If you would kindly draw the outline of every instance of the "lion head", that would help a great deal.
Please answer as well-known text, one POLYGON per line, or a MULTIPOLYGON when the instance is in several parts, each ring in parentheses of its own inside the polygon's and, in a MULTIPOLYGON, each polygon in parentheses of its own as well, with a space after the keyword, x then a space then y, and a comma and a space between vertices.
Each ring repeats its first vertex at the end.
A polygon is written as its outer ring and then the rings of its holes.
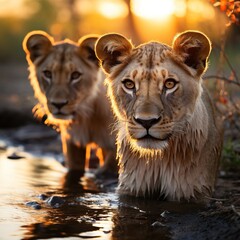
POLYGON ((99 89, 98 85, 101 83, 100 72, 97 59, 94 52, 94 45, 97 39, 97 36, 89 35, 82 38, 76 43, 67 39, 60 42, 54 42, 53 38, 43 31, 34 31, 27 34, 23 42, 23 47, 26 54, 30 72, 30 79, 36 96, 39 101, 37 108, 37 115, 47 114, 48 118, 53 122, 57 122, 61 120, 71 120, 76 119, 77 115, 84 116, 91 112, 91 108, 88 108, 90 102, 97 96, 99 89))
POLYGON ((122 139, 127 139, 133 149, 142 153, 147 152, 161 151, 167 147, 173 138, 185 131, 185 129, 191 119, 196 108, 196 104, 201 95, 202 90, 201 81, 201 77, 207 66, 207 61, 211 48, 209 39, 202 33, 195 31, 189 31, 176 36, 173 42, 172 47, 158 42, 151 42, 134 47, 131 42, 121 35, 117 34, 108 34, 103 36, 97 41, 96 48, 97 57, 101 60, 102 66, 108 76, 106 82, 108 86, 108 94, 111 100, 113 109, 120 123, 122 139))

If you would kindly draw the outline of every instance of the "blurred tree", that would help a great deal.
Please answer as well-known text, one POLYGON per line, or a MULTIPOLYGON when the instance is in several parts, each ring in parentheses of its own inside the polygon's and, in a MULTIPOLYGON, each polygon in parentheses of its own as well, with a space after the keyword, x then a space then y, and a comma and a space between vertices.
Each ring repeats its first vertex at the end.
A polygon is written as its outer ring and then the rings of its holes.
POLYGON ((76 10, 76 0, 67 0, 67 4, 70 14, 70 26, 69 24, 70 29, 71 29, 69 38, 74 39, 78 39, 80 35, 78 26, 80 21, 80 17, 77 11, 76 10))
POLYGON ((131 0, 124 0, 127 5, 128 9, 128 11, 127 20, 126 18, 127 23, 126 25, 128 28, 129 33, 131 33, 131 37, 134 43, 142 43, 141 38, 138 32, 135 24, 134 17, 131 7, 131 0))
POLYGON ((29 0, 23 0, 23 4, 28 6, 34 8, 33 14, 23 18, 18 16, 5 17, 1 17, 0 24, 0 61, 4 62, 9 61, 22 61, 25 59, 25 55, 22 49, 22 41, 24 37, 29 31, 36 30, 42 30, 49 31, 51 24, 55 21, 57 14, 55 7, 52 3, 52 1, 46 0, 37 0, 33 1, 29 0))
MULTIPOLYGON (((220 1, 210 0, 214 7, 219 7, 220 11, 225 13, 229 20, 227 24, 221 26, 222 34, 219 43, 213 42, 213 47, 219 51, 218 66, 216 75, 208 76, 205 78, 211 79, 211 78, 216 80, 216 89, 215 93, 216 103, 220 112, 222 113, 222 116, 226 123, 226 126, 233 131, 236 130, 240 132, 240 115, 239 88, 240 86, 239 69, 234 67, 234 64, 227 53, 226 47, 228 43, 235 53, 239 48, 239 44, 235 45, 234 44, 233 38, 228 37, 234 34, 234 38, 239 40, 239 35, 236 34, 236 28, 239 34, 240 18, 240 1, 228 0, 218 0, 220 1), (225 73, 226 67, 227 66, 229 71, 225 73)), ((234 139, 234 134, 232 134, 231 138, 234 139)))
MULTIPOLYGON (((52 24, 53 24, 57 17, 57 11, 56 6, 53 1, 45 0, 35 0, 34 2, 37 10, 34 14, 27 18, 26 19, 24 23, 24 29, 25 31, 29 31, 39 29, 48 31, 51 25, 52 24)), ((25 4, 27 5, 32 3, 32 0, 24 0, 25 4)))

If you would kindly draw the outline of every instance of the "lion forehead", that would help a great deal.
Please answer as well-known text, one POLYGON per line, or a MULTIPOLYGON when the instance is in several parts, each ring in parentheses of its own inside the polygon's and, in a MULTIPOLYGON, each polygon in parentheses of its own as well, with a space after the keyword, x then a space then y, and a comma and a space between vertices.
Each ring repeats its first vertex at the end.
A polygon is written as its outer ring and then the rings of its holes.
POLYGON ((80 55, 78 51, 79 48, 76 45, 68 43, 63 43, 61 44, 55 45, 54 48, 56 51, 56 55, 60 61, 60 62, 64 62, 73 60, 74 57, 76 57, 80 58, 80 55))
POLYGON ((64 70, 68 70, 71 71, 74 67, 79 66, 80 66, 81 60, 80 56, 77 52, 77 46, 67 43, 62 43, 64 44, 59 44, 54 46, 52 50, 47 56, 43 65, 44 65, 54 71, 64 70))
POLYGON ((155 42, 149 42, 151 43, 144 44, 134 49, 131 58, 131 60, 127 66, 122 69, 121 74, 117 77, 124 78, 130 78, 140 82, 146 80, 161 81, 167 77, 169 72, 172 71, 168 67, 169 64, 166 64, 166 62, 169 58, 169 53, 171 52, 171 48, 169 46, 155 42))
POLYGON ((133 50, 133 59, 137 59, 137 62, 141 65, 139 66, 144 66, 151 69, 152 68, 159 65, 167 58, 168 54, 171 49, 170 47, 164 44, 161 44, 157 42, 152 42, 148 43, 141 45, 133 50))

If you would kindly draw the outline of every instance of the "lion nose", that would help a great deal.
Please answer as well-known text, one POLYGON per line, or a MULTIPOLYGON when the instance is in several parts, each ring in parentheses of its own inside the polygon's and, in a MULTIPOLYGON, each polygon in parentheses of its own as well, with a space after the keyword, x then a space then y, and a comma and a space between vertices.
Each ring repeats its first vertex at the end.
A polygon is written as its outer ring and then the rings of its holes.
POLYGON ((51 104, 56 107, 56 108, 60 110, 60 109, 68 103, 67 99, 66 101, 58 102, 53 102, 52 100, 51 104))
POLYGON ((155 124, 159 122, 160 120, 160 118, 145 119, 135 118, 134 119, 134 120, 148 130, 150 128, 155 124))

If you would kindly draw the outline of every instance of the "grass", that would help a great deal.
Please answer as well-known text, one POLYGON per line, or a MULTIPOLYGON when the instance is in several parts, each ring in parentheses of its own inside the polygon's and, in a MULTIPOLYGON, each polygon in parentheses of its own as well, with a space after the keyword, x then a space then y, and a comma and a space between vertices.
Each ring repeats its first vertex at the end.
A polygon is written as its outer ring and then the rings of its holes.
POLYGON ((240 146, 240 142, 239 144, 237 144, 230 140, 228 140, 224 145, 222 154, 222 158, 221 165, 223 170, 228 171, 240 171, 240 154, 238 150, 237 152, 237 147, 239 150, 240 146))

